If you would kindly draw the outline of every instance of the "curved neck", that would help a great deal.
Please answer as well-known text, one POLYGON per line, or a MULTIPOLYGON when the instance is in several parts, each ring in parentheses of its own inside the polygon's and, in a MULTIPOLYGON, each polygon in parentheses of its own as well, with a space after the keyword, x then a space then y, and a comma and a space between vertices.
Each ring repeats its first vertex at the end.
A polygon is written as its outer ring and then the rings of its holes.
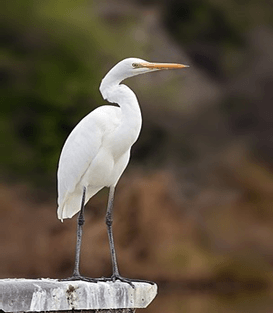
POLYGON ((107 81, 107 75, 103 80, 100 87, 100 91, 104 99, 109 102, 118 104, 120 108, 121 112, 121 120, 120 124, 115 132, 115 137, 119 141, 125 143, 127 142, 130 147, 137 139, 141 130, 142 120, 141 112, 136 95, 134 93, 128 86, 121 84, 107 81))

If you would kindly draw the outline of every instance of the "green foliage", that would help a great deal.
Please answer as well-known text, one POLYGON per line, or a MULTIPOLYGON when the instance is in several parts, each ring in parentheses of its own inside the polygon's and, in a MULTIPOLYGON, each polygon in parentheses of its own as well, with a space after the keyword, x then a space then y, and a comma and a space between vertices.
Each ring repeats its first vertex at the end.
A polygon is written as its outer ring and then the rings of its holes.
MULTIPOLYGON (((95 107, 103 103, 98 90, 100 79, 115 61, 131 55, 145 58, 156 49, 156 42, 141 32, 149 29, 149 14, 145 17, 140 14, 142 10, 116 9, 115 4, 102 1, 95 5, 102 11, 100 18, 95 12, 92 1, 84 0, 55 1, 51 0, 1 1, 0 8, 2 15, 0 21, 0 63, 1 91, 0 138, 2 147, 0 158, 2 166, 1 170, 5 177, 17 176, 43 182, 48 178, 54 179, 60 150, 66 137, 78 121, 95 107), (107 59, 112 61, 105 65, 107 59)), ((247 54, 244 44, 245 31, 262 21, 272 21, 272 10, 268 10, 269 4, 264 0, 260 2, 205 0, 161 0, 162 6, 158 6, 164 18, 166 28, 192 59, 191 66, 195 64, 206 70, 207 74, 222 82, 241 72, 251 54, 247 54)), ((138 144, 138 160, 148 159, 155 164, 167 158, 164 153, 155 156, 155 143, 160 142, 161 146, 166 142, 172 144, 171 150, 183 161, 194 158, 195 154, 194 150, 184 137, 176 138, 175 131, 171 134, 159 126, 154 131, 153 127, 146 128, 147 136, 142 132, 143 141, 138 144), (169 136, 174 139, 168 141, 169 136)), ((243 109, 233 98, 231 107, 225 103, 222 108, 229 114, 237 113, 236 120, 231 122, 236 127, 246 128, 251 126, 251 119, 238 123, 239 116, 245 112, 246 101, 243 109)), ((164 94, 168 96, 175 94, 178 87, 174 85, 164 88, 164 94)), ((163 91, 158 88, 156 94, 160 94, 160 99, 164 99, 163 91)), ((134 1, 148 5, 157 1, 140 1, 134 1)), ((165 105, 163 100, 159 104, 165 105)))
POLYGON ((48 179, 56 169, 58 157, 63 143, 68 134, 76 123, 85 115, 102 101, 98 92, 99 82, 99 57, 102 52, 98 46, 96 37, 98 32, 94 27, 94 21, 87 15, 84 1, 74 2, 70 1, 54 3, 50 1, 40 2, 27 0, 23 1, 7 2, 1 9, 4 17, 1 21, 1 86, 1 130, 0 134, 3 147, 0 158, 5 176, 13 174, 27 176, 39 180, 48 179))
POLYGON ((244 40, 242 35, 243 27, 243 21, 241 25, 235 24, 233 16, 229 16, 230 10, 226 10, 223 6, 217 4, 211 1, 197 0, 187 0, 183 1, 173 0, 166 4, 165 22, 166 26, 174 38, 183 45, 183 47, 196 64, 207 71, 209 75, 219 80, 220 79, 226 78, 225 57, 231 53, 236 54, 237 50, 244 46, 244 40))

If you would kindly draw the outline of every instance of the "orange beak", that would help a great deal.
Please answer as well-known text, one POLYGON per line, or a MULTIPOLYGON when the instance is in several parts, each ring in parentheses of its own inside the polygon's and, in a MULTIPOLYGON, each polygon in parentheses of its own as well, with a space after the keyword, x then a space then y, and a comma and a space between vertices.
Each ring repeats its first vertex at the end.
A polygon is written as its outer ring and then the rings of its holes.
POLYGON ((136 67, 140 68, 145 67, 143 68, 156 69, 160 69, 158 70, 167 69, 179 69, 189 67, 188 65, 179 64, 167 63, 138 63, 136 67))

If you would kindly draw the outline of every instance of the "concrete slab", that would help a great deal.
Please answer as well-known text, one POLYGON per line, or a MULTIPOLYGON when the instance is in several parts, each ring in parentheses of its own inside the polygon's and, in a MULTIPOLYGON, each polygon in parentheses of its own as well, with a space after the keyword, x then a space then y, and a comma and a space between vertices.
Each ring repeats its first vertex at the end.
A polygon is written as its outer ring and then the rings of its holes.
POLYGON ((60 281, 53 279, 0 279, 0 292, 2 299, 0 297, 0 310, 7 312, 30 312, 53 311, 84 310, 90 310, 129 309, 144 308, 148 306, 155 297, 157 293, 157 284, 152 285, 148 283, 138 282, 134 283, 135 288, 132 288, 129 284, 118 281, 114 282, 102 282, 94 283, 82 281, 60 281))

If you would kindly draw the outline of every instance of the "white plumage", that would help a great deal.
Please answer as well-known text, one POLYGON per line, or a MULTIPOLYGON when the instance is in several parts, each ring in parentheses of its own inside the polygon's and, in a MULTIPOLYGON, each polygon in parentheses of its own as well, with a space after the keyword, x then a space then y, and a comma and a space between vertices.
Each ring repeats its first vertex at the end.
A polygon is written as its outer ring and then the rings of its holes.
POLYGON ((119 177, 129 161, 129 155, 128 151, 114 154, 111 147, 114 143, 115 132, 121 121, 121 114, 120 109, 114 106, 105 105, 94 110, 84 118, 80 122, 73 130, 65 143, 60 157, 58 173, 58 189, 59 193, 58 202, 58 219, 70 218, 77 213, 80 209, 83 187, 86 186, 87 190, 86 199, 85 203, 101 189, 105 186, 115 185, 119 177))

